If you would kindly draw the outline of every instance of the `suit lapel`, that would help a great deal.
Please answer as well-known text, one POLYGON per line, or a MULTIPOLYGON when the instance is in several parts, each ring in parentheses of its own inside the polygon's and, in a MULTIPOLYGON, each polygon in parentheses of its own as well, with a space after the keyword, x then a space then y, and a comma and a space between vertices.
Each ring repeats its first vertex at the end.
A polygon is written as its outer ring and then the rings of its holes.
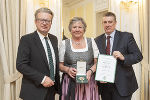
POLYGON ((37 32, 35 30, 34 35, 34 37, 33 38, 35 43, 38 48, 39 53, 42 57, 45 63, 48 65, 48 61, 47 60, 45 51, 42 43, 39 37, 37 32))
POLYGON ((116 33, 115 33, 113 45, 112 52, 113 54, 113 50, 114 52, 117 48, 117 46, 119 42, 118 43, 119 39, 119 33, 116 29, 116 33))
POLYGON ((107 36, 103 35, 101 43, 102 43, 102 48, 101 46, 102 51, 101 49, 102 52, 100 53, 105 54, 106 54, 106 37, 107 36))
POLYGON ((56 44, 54 38, 52 38, 52 37, 49 33, 48 36, 50 40, 55 53, 55 57, 56 56, 56 52, 57 44, 56 46, 57 42, 56 44))
MULTIPOLYGON (((52 37, 52 35, 51 37, 49 33, 48 36, 51 42, 53 49, 56 47, 54 46, 56 46, 52 37)), ((55 51, 56 50, 54 50, 54 51, 55 51)))

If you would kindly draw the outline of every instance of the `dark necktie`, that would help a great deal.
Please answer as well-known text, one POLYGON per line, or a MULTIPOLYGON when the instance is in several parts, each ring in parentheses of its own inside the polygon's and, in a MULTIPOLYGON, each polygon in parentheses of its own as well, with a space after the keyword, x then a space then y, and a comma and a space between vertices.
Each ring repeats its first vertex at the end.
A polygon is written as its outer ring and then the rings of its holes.
POLYGON ((107 36, 107 41, 106 54, 109 55, 110 55, 110 40, 111 36, 107 36))
POLYGON ((46 45, 47 47, 48 57, 50 70, 50 78, 54 81, 55 80, 54 75, 54 67, 52 55, 49 43, 48 42, 47 37, 43 37, 45 38, 46 45))

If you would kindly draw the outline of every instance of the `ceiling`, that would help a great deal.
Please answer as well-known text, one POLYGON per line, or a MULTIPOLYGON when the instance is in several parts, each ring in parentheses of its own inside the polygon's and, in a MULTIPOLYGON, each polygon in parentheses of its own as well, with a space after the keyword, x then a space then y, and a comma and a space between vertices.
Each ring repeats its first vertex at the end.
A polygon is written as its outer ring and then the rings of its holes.
POLYGON ((64 6, 70 6, 76 3, 78 3, 84 0, 62 0, 64 6))

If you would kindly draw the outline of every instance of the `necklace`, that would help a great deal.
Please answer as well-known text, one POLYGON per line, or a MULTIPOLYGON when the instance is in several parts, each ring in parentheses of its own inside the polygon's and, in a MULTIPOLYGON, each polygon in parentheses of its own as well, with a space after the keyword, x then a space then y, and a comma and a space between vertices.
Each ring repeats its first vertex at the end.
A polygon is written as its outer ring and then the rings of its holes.
POLYGON ((81 40, 80 42, 71 41, 74 43, 72 44, 79 45, 81 44, 81 40))
POLYGON ((78 42, 72 40, 72 43, 76 45, 81 45, 83 40, 82 40, 78 42))

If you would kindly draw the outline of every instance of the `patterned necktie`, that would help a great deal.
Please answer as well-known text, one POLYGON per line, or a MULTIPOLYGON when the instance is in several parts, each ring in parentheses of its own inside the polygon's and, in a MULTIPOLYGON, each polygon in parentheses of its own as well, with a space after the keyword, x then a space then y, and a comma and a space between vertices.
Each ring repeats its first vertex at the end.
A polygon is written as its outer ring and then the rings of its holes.
POLYGON ((50 46, 47 39, 49 38, 45 37, 44 36, 47 48, 48 56, 50 70, 50 76, 51 80, 55 81, 53 80, 55 80, 54 73, 54 68, 52 55, 51 51, 50 46))
POLYGON ((107 41, 106 54, 109 55, 110 55, 110 40, 111 36, 107 36, 107 41))

